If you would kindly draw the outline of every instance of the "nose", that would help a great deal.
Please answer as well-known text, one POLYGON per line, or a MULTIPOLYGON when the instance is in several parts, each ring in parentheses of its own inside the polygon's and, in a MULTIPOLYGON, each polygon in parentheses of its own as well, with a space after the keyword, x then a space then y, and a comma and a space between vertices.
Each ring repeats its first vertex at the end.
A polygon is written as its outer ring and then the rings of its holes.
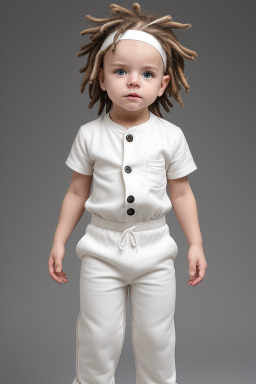
POLYGON ((134 72, 130 74, 129 79, 128 81, 130 86, 139 85, 140 85, 140 75, 134 72))

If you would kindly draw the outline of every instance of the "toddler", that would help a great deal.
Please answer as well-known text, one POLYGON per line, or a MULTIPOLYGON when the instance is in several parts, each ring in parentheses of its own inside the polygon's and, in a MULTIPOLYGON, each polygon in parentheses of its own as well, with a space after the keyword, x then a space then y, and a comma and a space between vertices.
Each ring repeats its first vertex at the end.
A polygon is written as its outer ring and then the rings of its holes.
POLYGON ((136 384, 176 384, 174 311, 175 313, 176 287, 174 261, 178 252, 178 247, 166 222, 166 215, 172 207, 189 244, 188 260, 190 278, 187 284, 194 287, 202 281, 207 267, 199 225, 196 201, 186 176, 197 169, 182 129, 161 116, 160 103, 168 113, 173 105, 168 98, 172 97, 183 107, 180 91, 182 84, 188 93, 189 86, 184 75, 184 59, 195 60, 197 53, 181 45, 172 29, 191 28, 190 24, 175 22, 170 15, 162 17, 143 11, 138 3, 134 3, 131 10, 115 4, 110 5, 112 17, 96 18, 86 15, 96 26, 83 30, 80 35, 90 34, 90 42, 80 47, 77 57, 89 54, 86 65, 79 71, 84 74, 81 86, 81 93, 89 81, 90 109, 99 100, 99 116, 106 106, 106 113, 92 121, 82 124, 77 133, 65 164, 73 170, 72 180, 64 199, 48 262, 49 274, 58 283, 67 283, 67 276, 62 270, 66 242, 86 209, 92 216, 84 234, 77 244, 76 253, 81 261, 80 284, 80 309, 77 320, 76 335, 76 376, 72 384, 115 384, 115 372, 123 346, 125 331, 127 298, 129 293, 132 315, 131 330, 136 369, 136 384))

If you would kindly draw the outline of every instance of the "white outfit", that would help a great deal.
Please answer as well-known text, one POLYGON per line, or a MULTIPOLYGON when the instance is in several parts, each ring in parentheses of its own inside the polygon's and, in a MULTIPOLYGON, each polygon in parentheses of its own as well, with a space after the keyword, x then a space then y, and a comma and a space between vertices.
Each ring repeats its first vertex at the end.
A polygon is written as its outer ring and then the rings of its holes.
POLYGON ((69 167, 82 174, 93 175, 93 192, 84 204, 87 211, 107 220, 121 222, 147 221, 161 217, 171 210, 172 204, 166 192, 167 179, 176 179, 188 174, 197 168, 181 128, 157 116, 150 112, 150 119, 144 123, 128 129, 112 121, 108 113, 103 116, 80 127, 66 162, 69 167), (127 214, 127 210, 132 208, 136 212, 132 215, 127 214), (131 203, 126 199, 131 195, 135 198, 131 203))
POLYGON ((114 374, 123 346, 126 312, 127 293, 129 286, 132 314, 132 330, 133 344, 136 366, 136 384, 176 384, 174 310, 175 312, 176 287, 174 261, 178 251, 177 244, 171 236, 165 217, 166 213, 171 210, 172 205, 167 193, 167 178, 174 179, 182 177, 197 169, 183 132, 179 127, 151 113, 149 120, 142 124, 127 129, 111 120, 109 113, 81 126, 75 138, 66 163, 73 170, 80 173, 93 176, 93 185, 91 194, 85 203, 85 209, 91 213, 91 221, 86 228, 85 234, 77 243, 76 252, 81 261, 80 290, 80 310, 77 321, 77 359, 76 375, 73 384, 115 384, 114 374))

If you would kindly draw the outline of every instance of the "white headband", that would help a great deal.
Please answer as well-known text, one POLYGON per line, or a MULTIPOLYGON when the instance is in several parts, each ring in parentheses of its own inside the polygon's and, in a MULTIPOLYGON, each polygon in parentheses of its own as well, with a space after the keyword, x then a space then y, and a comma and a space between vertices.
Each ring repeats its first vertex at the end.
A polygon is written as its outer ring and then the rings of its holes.
MULTIPOLYGON (((164 72, 166 69, 167 61, 166 54, 159 41, 152 35, 146 32, 139 30, 126 30, 125 32, 118 37, 117 42, 120 40, 136 40, 144 42, 151 45, 158 50, 162 58, 164 66, 164 72)), ((114 37, 116 33, 116 31, 114 31, 106 37, 100 49, 100 51, 104 50, 113 43, 114 37)))

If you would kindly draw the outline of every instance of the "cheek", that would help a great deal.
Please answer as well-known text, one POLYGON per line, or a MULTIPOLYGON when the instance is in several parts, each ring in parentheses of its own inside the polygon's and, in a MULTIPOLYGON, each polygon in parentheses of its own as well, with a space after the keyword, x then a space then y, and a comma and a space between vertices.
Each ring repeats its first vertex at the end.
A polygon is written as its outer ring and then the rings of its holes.
POLYGON ((115 92, 116 88, 118 88, 118 84, 112 79, 109 79, 107 83, 106 84, 107 90, 108 90, 113 93, 115 92))
POLYGON ((113 77, 108 79, 107 86, 112 93, 116 93, 123 89, 124 85, 126 84, 125 79, 120 77, 120 78, 113 77))
POLYGON ((114 99, 118 96, 120 92, 120 88, 123 89, 112 79, 107 79, 109 80, 105 83, 106 85, 106 90, 108 95, 110 99, 114 99))
POLYGON ((161 81, 158 80, 160 79, 152 79, 152 81, 145 82, 145 89, 147 89, 151 94, 153 93, 157 93, 159 90, 161 85, 161 81))

